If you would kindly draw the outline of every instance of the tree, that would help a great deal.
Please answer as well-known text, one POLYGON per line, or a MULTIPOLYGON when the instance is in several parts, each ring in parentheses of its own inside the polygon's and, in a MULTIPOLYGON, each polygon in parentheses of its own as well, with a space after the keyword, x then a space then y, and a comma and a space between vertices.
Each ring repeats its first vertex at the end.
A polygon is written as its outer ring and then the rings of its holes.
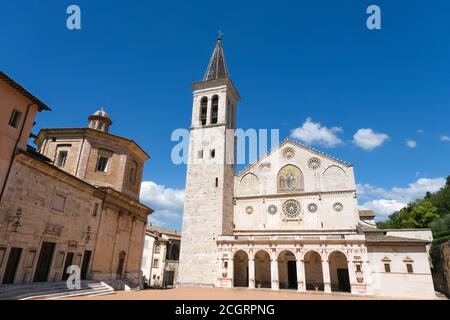
POLYGON ((446 187, 450 187, 450 176, 448 176, 447 179, 446 183, 446 187))

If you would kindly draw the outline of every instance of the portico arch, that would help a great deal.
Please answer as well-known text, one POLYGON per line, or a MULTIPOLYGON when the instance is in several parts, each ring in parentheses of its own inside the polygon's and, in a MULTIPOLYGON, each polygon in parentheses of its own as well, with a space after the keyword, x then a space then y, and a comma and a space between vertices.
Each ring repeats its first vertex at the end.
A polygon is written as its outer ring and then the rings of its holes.
POLYGON ((322 259, 319 253, 315 251, 308 251, 304 256, 305 271, 305 275, 306 289, 309 290, 319 290, 324 291, 324 285, 322 263, 322 259))
POLYGON ((234 254, 233 261, 233 286, 236 287, 248 287, 249 282, 248 255, 245 251, 241 250, 239 250, 234 254))
POLYGON ((255 255, 254 261, 255 265, 255 280, 256 288, 271 288, 271 261, 269 253, 263 250, 259 250, 255 255))
POLYGON ((277 262, 278 264, 279 289, 297 289, 298 287, 297 278, 297 274, 296 257, 294 253, 289 250, 283 250, 278 256, 277 262))
POLYGON ((333 251, 329 256, 328 260, 329 262, 330 277, 331 283, 331 291, 350 292, 351 290, 349 276, 348 263, 347 259, 344 253, 337 251, 333 251))

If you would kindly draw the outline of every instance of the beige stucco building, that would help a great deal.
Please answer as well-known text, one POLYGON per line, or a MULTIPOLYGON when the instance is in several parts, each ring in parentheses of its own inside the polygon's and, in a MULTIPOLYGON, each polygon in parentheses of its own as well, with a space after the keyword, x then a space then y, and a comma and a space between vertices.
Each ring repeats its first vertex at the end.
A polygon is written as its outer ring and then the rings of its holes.
POLYGON ((293 141, 286 141, 238 174, 235 169, 236 141, 235 137, 237 104, 240 97, 228 74, 221 42, 219 38, 203 81, 193 84, 193 105, 183 224, 178 286, 248 287, 252 288, 291 289, 300 291, 319 290, 329 293, 339 291, 365 295, 435 297, 427 249, 431 239, 431 231, 377 230, 374 224, 374 213, 358 209, 354 167, 348 163, 293 141))
POLYGON ((138 199, 144 163, 149 157, 134 141, 108 133, 112 121, 102 109, 90 116, 87 128, 72 128, 42 129, 35 139, 38 151, 27 145, 36 112, 50 109, 2 72, 0 84, 1 123, 0 130, 2 145, 0 175, 2 186, 2 195, 0 205, 0 284, 58 281, 67 279, 67 266, 79 265, 82 279, 92 279, 110 282, 116 289, 127 285, 137 287, 142 285, 141 276, 141 263, 147 217, 153 210, 140 203, 138 199))
POLYGON ((160 288, 169 288, 174 286, 177 280, 178 274, 179 257, 181 234, 178 232, 153 226, 148 226, 146 230, 142 267, 142 272, 145 278, 146 283, 149 287, 160 288))

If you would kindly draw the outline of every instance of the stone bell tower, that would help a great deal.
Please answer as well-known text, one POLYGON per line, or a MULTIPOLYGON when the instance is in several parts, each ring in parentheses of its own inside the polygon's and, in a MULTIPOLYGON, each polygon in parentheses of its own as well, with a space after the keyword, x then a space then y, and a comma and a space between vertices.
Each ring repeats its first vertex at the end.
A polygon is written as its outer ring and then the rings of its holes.
POLYGON ((193 91, 193 103, 186 185, 179 273, 178 282, 180 286, 212 286, 216 284, 219 265, 217 245, 217 237, 221 235, 231 235, 233 231, 233 206, 235 166, 235 142, 234 131, 236 127, 236 116, 237 102, 241 99, 229 76, 222 47, 222 42, 220 34, 203 80, 192 85, 193 91))

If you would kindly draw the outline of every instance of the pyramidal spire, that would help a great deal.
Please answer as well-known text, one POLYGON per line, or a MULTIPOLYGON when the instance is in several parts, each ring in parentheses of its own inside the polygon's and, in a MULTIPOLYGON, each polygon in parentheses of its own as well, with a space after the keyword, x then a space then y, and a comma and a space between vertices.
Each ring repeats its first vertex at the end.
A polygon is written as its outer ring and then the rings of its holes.
POLYGON ((222 33, 219 31, 218 36, 217 43, 211 58, 206 72, 203 81, 208 81, 212 80, 225 79, 230 77, 228 72, 224 54, 222 46, 222 33))

